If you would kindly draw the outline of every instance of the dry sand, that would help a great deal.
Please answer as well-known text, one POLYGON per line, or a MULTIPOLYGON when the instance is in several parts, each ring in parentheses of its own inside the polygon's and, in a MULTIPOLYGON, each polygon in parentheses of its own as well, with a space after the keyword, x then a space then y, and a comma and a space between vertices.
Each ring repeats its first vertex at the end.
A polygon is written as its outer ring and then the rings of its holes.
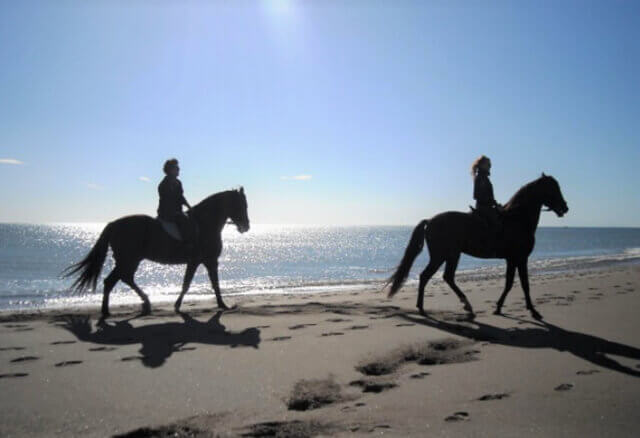
POLYGON ((638 436, 640 424, 640 317, 640 266, 533 278, 532 294, 545 321, 534 321, 524 309, 521 288, 516 285, 507 300, 504 317, 490 314, 502 288, 502 280, 471 281, 460 284, 479 315, 468 321, 453 293, 440 283, 428 286, 425 318, 415 311, 416 290, 407 287, 391 301, 376 290, 342 295, 322 294, 303 297, 265 297, 237 300, 238 308, 221 314, 211 310, 211 302, 184 303, 185 314, 175 315, 168 306, 156 306, 151 316, 136 318, 131 308, 117 309, 113 317, 100 324, 96 313, 3 314, 0 318, 0 436, 12 436, 258 436, 381 435, 394 436, 638 436))

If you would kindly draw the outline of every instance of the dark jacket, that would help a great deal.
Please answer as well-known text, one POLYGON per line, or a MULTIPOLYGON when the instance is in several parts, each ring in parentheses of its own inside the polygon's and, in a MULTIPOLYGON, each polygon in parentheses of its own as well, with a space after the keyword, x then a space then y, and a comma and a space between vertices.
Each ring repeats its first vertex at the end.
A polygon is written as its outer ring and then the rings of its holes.
POLYGON ((496 202, 494 198, 493 188, 491 183, 489 179, 489 174, 486 172, 480 171, 479 170, 474 179, 474 198, 476 201, 476 207, 492 207, 496 206, 496 202))
POLYGON ((159 200, 159 206, 157 212, 159 217, 163 219, 173 221, 177 215, 182 215, 182 205, 187 205, 187 202, 183 195, 183 189, 180 181, 176 178, 165 176, 165 177, 158 186, 159 200))

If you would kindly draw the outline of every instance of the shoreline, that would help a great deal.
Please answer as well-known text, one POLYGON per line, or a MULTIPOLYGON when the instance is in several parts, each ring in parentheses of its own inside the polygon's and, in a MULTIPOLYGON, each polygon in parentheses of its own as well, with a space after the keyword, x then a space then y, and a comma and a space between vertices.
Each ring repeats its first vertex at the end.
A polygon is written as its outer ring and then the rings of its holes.
MULTIPOLYGON (((228 299, 243 301, 250 299, 266 299, 282 297, 310 297, 327 292, 342 294, 380 292, 386 284, 385 280, 370 279, 372 280, 335 281, 312 283, 301 286, 275 287, 246 292, 223 292, 222 296, 228 299)), ((548 266, 536 266, 537 259, 529 262, 529 275, 532 279, 537 277, 554 278, 559 276, 588 274, 597 271, 622 270, 640 265, 640 256, 632 256, 620 259, 616 253, 614 259, 600 256, 583 256, 572 258, 546 259, 542 261, 548 266)), ((26 318, 50 313, 57 314, 67 312, 96 312, 101 308, 102 292, 96 294, 86 295, 82 299, 93 299, 88 303, 75 303, 47 304, 40 306, 27 306, 0 309, 0 322, 16 314, 21 315, 26 318)), ((504 267, 490 266, 457 271, 456 282, 463 284, 476 281, 484 281, 504 279, 504 267)), ((138 305, 138 298, 131 290, 124 293, 114 291, 111 295, 111 310, 132 309, 138 305), (126 302, 119 302, 124 298, 126 302)), ((213 299, 213 292, 208 284, 201 289, 206 289, 206 293, 186 293, 185 302, 201 302, 213 299)), ((164 300, 150 294, 151 305, 164 306, 173 304, 179 295, 179 290, 172 294, 163 294, 164 300)), ((442 267, 433 277, 429 285, 442 285, 442 267)), ((406 281, 405 288, 415 288, 419 282, 414 278, 406 281)), ((70 294, 68 300, 81 296, 70 294)))

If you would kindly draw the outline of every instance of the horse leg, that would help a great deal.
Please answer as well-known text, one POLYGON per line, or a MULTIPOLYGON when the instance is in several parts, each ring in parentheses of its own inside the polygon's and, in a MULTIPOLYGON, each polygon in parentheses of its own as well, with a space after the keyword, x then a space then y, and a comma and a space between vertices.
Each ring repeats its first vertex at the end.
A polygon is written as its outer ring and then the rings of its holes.
POLYGON ((444 260, 440 259, 431 258, 430 262, 420 275, 419 284, 418 298, 417 303, 417 307, 422 315, 424 314, 423 303, 424 295, 424 291, 427 284, 431 277, 435 274, 442 264, 444 260))
POLYGON ((179 312, 183 299, 184 295, 185 295, 189 288, 195 273, 198 265, 194 263, 188 263, 186 269, 182 287, 181 293, 174 306, 175 311, 179 312))
POLYGON ((215 261, 205 263, 212 286, 216 295, 217 304, 219 308, 224 309, 228 309, 228 307, 222 300, 219 286, 218 271, 218 265, 217 260, 215 261))
POLYGON ((455 283, 455 271, 456 271, 460 256, 460 253, 447 259, 445 267, 445 271, 443 277, 445 281, 449 286, 456 294, 464 306, 464 309, 472 315, 474 314, 472 307, 470 303, 464 294, 457 286, 455 283))
POLYGON ((109 317, 109 297, 112 290, 120 278, 119 277, 118 269, 115 267, 105 279, 103 283, 103 293, 102 310, 102 314, 103 318, 109 317))
POLYGON ((518 270, 521 286, 524 292, 526 304, 526 307, 530 312, 533 318, 538 320, 542 319, 542 315, 536 311, 531 301, 530 294, 528 274, 527 260, 526 259, 518 265, 518 270))
POLYGON ((133 270, 125 275, 120 275, 123 282, 131 287, 139 296, 143 300, 142 313, 145 314, 151 314, 151 307, 150 302, 148 297, 137 285, 134 280, 134 274, 137 267, 137 263, 133 270))
POLYGON ((515 274, 515 269, 516 267, 514 262, 510 260, 507 260, 506 282, 503 292, 496 305, 496 309, 493 314, 499 315, 503 312, 501 310, 507 296, 509 292, 512 288, 515 274))

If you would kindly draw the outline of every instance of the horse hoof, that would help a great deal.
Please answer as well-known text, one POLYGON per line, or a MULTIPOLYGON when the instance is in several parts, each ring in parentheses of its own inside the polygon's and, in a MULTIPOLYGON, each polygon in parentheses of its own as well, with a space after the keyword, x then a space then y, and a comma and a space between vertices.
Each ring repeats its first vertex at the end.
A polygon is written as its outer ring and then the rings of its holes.
POLYGON ((535 310, 532 309, 530 312, 532 317, 537 320, 542 320, 543 318, 543 317, 540 313, 535 310))
POLYGON ((502 315, 502 313, 501 309, 498 308, 494 310, 493 314, 496 315, 502 315))
POLYGON ((147 304, 146 304, 142 306, 142 309, 141 314, 144 315, 149 315, 151 312, 151 306, 147 304))

